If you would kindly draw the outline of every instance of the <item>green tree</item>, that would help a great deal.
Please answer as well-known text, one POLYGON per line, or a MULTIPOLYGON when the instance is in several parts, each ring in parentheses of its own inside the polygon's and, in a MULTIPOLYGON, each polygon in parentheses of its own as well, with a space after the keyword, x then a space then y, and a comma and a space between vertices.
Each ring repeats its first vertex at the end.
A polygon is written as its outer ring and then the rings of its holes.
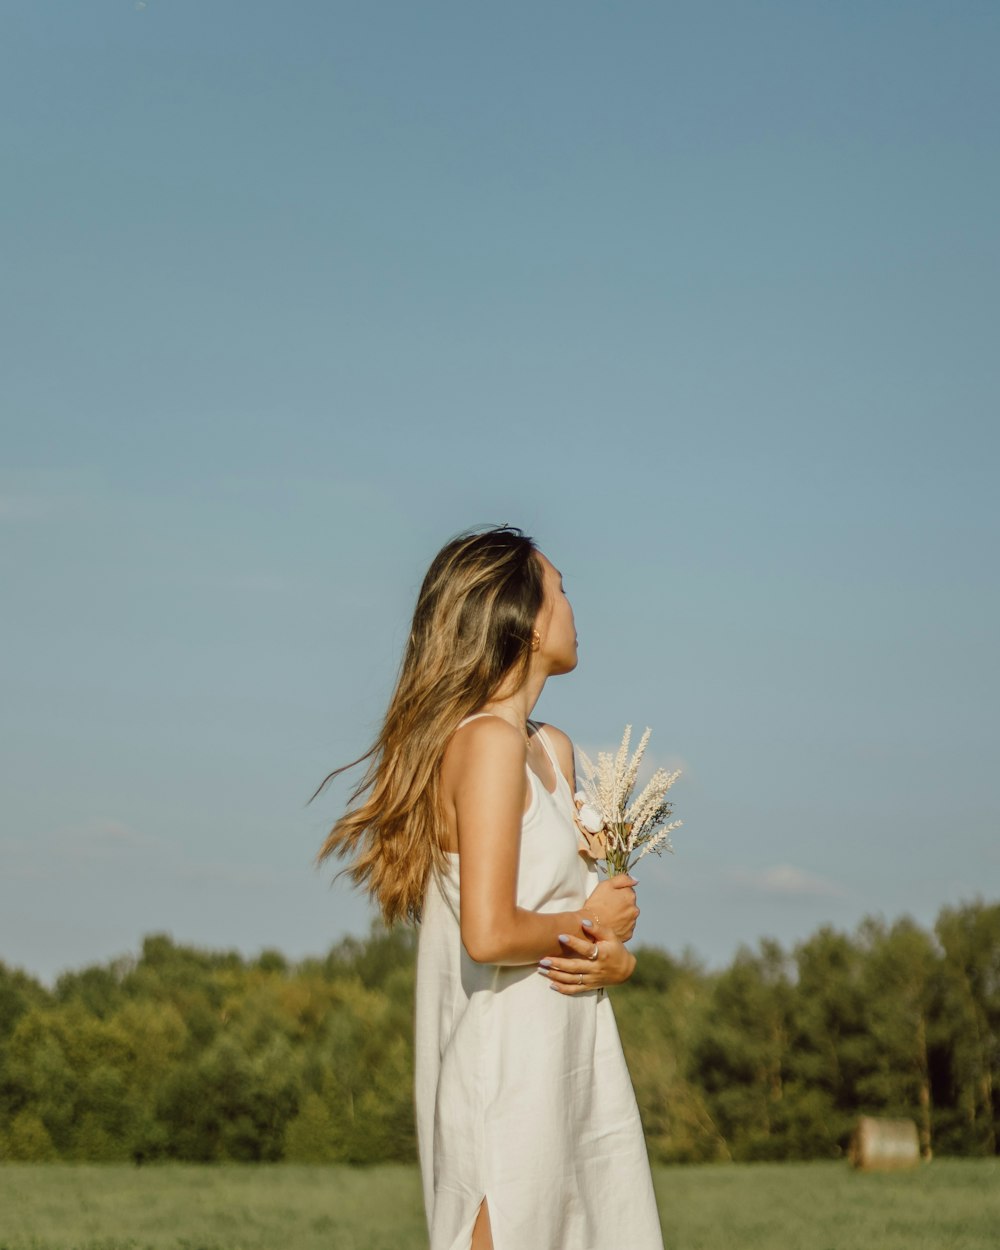
POLYGON ((786 1149, 785 1073, 792 997, 788 959, 776 941, 763 940, 757 954, 742 946, 729 969, 715 977, 709 1005, 692 1047, 691 1074, 703 1087, 713 1119, 735 1159, 771 1159, 783 1157, 786 1149))
POLYGON ((249 1054, 234 1035, 223 1034, 190 1065, 179 1065, 166 1083, 158 1109, 160 1118, 169 1128, 169 1150, 176 1158, 202 1162, 228 1160, 247 1162, 280 1160, 286 1124, 296 1110, 296 1078, 288 1045, 276 1038, 260 1053, 249 1054))
POLYGON ((636 948, 637 968, 628 985, 615 994, 614 1011, 640 1111, 651 1159, 662 1162, 696 1162, 729 1158, 728 1147, 710 1113, 703 1091, 685 1074, 690 1044, 709 1002, 704 972, 690 954, 680 961, 653 947, 636 948))
POLYGON ((3 1154, 6 1160, 37 1163, 54 1161, 58 1156, 55 1146, 44 1122, 38 1113, 29 1109, 25 1109, 15 1114, 3 1145, 3 1154))
POLYGON ((50 1003, 51 997, 39 983, 22 971, 10 969, 0 960, 0 1131, 26 1103, 28 1095, 16 1076, 9 1071, 9 1043, 20 1020, 32 1009, 42 1009, 50 1003))
POLYGON ((950 1028, 947 1082, 955 1111, 954 1119, 941 1125, 950 1148, 964 1152, 996 1155, 1000 1117, 1000 905, 988 906, 981 901, 941 909, 935 929, 944 952, 943 971, 943 1011, 950 1028))
POLYGON ((846 1150, 860 1104, 859 1085, 875 1065, 874 1046, 867 1023, 862 950, 850 937, 825 926, 794 950, 797 974, 788 1056, 788 1085, 791 1102, 792 1137, 797 1135, 802 1152, 817 1156, 839 1155, 846 1150))
POLYGON ((858 1082, 858 1093, 865 1111, 915 1119, 925 1160, 932 1155, 932 1103, 928 1041, 932 1034, 936 979, 940 957, 932 940, 911 918, 903 918, 888 929, 883 922, 868 917, 859 928, 859 937, 864 955, 862 977, 867 1026, 873 1043, 873 1066, 858 1082))
MULTIPOLYGON (((37 1117, 45 1127, 47 1137, 59 1155, 68 1150, 71 1142, 77 1085, 77 1076, 64 1051, 58 1009, 33 1008, 20 1017, 8 1044, 6 1057, 5 1084, 14 1118, 10 1132, 13 1140, 14 1127, 22 1113, 37 1117)), ((34 1124, 29 1118, 23 1123, 34 1124)))
POLYGON ((354 978, 336 985, 336 999, 322 1026, 320 1049, 326 1058, 321 1090, 334 1117, 337 1156, 358 1164, 386 1160, 412 1160, 416 1153, 412 1085, 412 1017, 410 1009, 401 1010, 384 991, 367 989, 354 978))
POLYGON ((63 973, 56 982, 54 996, 57 1002, 64 1004, 76 1003, 82 1005, 90 1015, 103 1020, 111 1016, 120 1006, 126 997, 122 985, 123 979, 134 965, 132 959, 123 959, 104 967, 94 966, 77 971, 63 973))
POLYGON ((334 1119, 325 1101, 319 1094, 310 1091, 305 1094, 296 1116, 289 1120, 285 1128, 284 1157, 289 1161, 305 1163, 327 1163, 337 1160, 334 1119))
MULTIPOLYGON (((7 1158, 243 1160, 324 1159, 363 1163, 416 1158, 412 1081, 416 933, 405 926, 387 932, 376 922, 367 938, 341 941, 324 957, 293 965, 275 950, 248 961, 233 951, 212 952, 179 945, 162 933, 146 937, 139 957, 65 974, 52 992, 0 963, 0 1156, 7 1158)), ((842 1151, 858 1111, 913 1116, 929 1153, 995 1153, 1000 1130, 1000 906, 977 901, 941 911, 933 938, 906 917, 892 925, 866 919, 852 938, 825 927, 797 946, 791 959, 774 941, 740 951, 726 970, 709 976, 694 958, 643 947, 635 975, 615 996, 615 1010, 652 1158, 666 1160, 826 1157, 842 1151)))

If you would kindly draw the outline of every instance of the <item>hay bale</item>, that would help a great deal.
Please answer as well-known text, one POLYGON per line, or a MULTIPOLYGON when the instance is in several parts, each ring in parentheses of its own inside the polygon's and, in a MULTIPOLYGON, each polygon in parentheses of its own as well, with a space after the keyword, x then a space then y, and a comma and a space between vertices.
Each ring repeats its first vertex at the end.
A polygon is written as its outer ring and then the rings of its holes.
POLYGON ((852 1136, 848 1157, 853 1167, 864 1170, 888 1170, 903 1169, 918 1166, 920 1161, 920 1152, 916 1124, 910 1120, 895 1120, 861 1116, 852 1136))

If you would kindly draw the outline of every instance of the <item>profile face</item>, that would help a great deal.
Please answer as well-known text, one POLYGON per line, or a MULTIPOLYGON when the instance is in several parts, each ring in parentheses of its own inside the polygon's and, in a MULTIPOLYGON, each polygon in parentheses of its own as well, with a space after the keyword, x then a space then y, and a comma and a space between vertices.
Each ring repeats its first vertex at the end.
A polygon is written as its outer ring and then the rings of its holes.
POLYGON ((578 642, 573 610, 564 589, 562 575, 543 553, 537 552, 537 558, 543 566, 543 604, 535 623, 540 639, 537 656, 544 664, 549 674, 559 674, 571 671, 578 665, 578 642))

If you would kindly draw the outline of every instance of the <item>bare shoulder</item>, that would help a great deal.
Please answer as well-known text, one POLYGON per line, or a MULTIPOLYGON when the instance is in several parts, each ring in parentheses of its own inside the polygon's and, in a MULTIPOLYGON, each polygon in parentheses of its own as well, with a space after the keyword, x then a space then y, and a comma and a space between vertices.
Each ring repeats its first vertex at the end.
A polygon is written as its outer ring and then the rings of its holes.
POLYGON ((440 795, 447 818, 460 823, 460 811, 478 813, 473 823, 477 826, 488 825, 495 819, 514 828, 528 802, 530 788, 526 768, 526 745, 523 737, 513 725, 495 716, 482 716, 456 730, 447 743, 440 767, 440 795))
POLYGON ((524 739, 514 726, 497 716, 483 715, 456 729, 447 743, 442 761, 442 770, 448 773, 488 767, 508 768, 515 764, 522 769, 525 757, 524 739))
POLYGON ((554 751, 564 774, 570 783, 571 787, 575 785, 575 771, 574 748, 571 738, 562 730, 551 724, 536 722, 545 732, 546 736, 554 751))

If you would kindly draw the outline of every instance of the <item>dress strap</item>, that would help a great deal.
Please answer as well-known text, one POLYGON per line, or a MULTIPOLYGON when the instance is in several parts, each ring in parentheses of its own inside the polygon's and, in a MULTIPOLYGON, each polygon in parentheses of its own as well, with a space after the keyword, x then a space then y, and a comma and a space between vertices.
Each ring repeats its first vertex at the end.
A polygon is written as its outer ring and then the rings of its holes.
POLYGON ((572 793, 569 781, 565 775, 550 743, 548 737, 543 728, 536 726, 536 736, 539 738, 548 757, 553 766, 557 783, 557 790, 560 779, 566 783, 567 790, 572 798, 572 793))
POLYGON ((456 727, 456 729, 460 728, 474 719, 494 715, 491 713, 480 712, 472 714, 464 718, 456 727))
POLYGON ((547 736, 542 728, 533 722, 529 722, 535 730, 535 735, 542 744, 546 754, 558 772, 562 772, 555 755, 547 736))

